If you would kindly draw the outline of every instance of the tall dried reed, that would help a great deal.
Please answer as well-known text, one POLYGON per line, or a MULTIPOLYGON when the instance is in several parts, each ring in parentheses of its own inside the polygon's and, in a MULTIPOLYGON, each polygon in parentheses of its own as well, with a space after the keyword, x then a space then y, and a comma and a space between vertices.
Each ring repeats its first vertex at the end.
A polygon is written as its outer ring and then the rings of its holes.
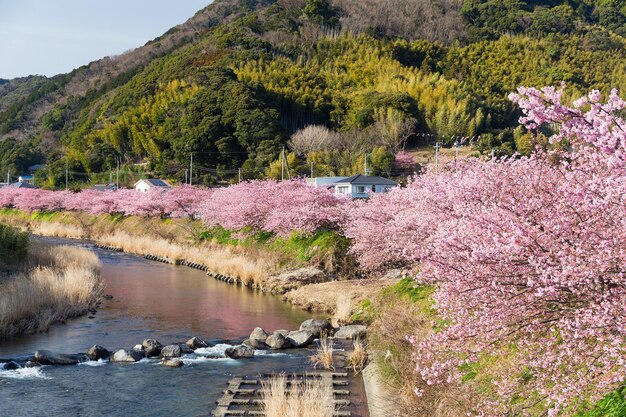
POLYGON ((100 279, 100 264, 97 255, 86 249, 67 246, 45 247, 34 245, 31 249, 25 271, 9 278, 0 288, 0 339, 12 335, 47 330, 52 323, 80 315, 96 304, 102 294, 102 285, 100 279))
POLYGON ((272 377, 268 382, 264 382, 262 388, 262 407, 266 417, 332 417, 335 410, 334 399, 332 387, 318 380, 306 378, 302 381, 294 382, 295 378, 289 384, 286 375, 282 374, 277 376, 272 377))
POLYGON ((335 312, 333 319, 338 326, 348 324, 351 320, 353 309, 352 300, 350 296, 345 294, 342 294, 337 297, 335 312))
POLYGON ((84 231, 80 228, 76 226, 68 224, 52 222, 39 222, 33 224, 32 233, 40 236, 57 237, 75 239, 79 239, 85 237, 84 231))
POLYGON ((319 342, 319 347, 315 353, 309 357, 310 362, 312 363, 315 368, 320 367, 327 370, 334 370, 334 361, 333 340, 329 338, 325 335, 322 335, 319 342))
POLYGON ((143 255, 151 254, 168 258, 173 262, 179 259, 183 259, 207 266, 209 270, 229 276, 241 279, 245 285, 255 285, 263 283, 273 271, 272 265, 261 258, 240 254, 228 247, 183 245, 152 237, 132 236, 122 232, 98 238, 97 241, 102 244, 123 249, 125 252, 143 255))

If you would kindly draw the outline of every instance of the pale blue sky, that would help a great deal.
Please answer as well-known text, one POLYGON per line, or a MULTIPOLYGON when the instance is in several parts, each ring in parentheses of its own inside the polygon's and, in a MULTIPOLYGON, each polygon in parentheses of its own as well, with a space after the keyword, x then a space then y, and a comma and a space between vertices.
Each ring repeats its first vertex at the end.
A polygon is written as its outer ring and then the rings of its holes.
POLYGON ((71 71, 75 68, 106 56, 119 54, 142 45, 176 25, 185 21, 211 2, 211 0, 0 0, 0 78, 11 78, 35 74, 50 76, 71 71))

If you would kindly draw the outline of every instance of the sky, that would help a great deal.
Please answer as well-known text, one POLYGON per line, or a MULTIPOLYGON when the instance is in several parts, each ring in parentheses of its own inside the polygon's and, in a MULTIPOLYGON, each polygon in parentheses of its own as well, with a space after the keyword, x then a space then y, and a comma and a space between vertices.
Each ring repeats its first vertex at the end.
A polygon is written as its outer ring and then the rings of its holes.
POLYGON ((66 72, 106 56, 117 55, 140 46, 162 34, 172 27, 185 21, 211 2, 211 0, 0 0, 0 78, 8 79, 30 75, 43 75, 50 76, 66 72))

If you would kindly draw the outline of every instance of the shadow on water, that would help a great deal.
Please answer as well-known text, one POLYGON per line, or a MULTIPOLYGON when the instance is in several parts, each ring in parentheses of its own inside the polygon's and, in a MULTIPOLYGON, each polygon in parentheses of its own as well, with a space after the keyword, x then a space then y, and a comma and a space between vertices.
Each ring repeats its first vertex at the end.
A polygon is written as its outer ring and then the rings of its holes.
MULTIPOLYGON (((94 249, 101 259, 105 293, 113 295, 113 299, 104 301, 94 318, 84 317, 54 326, 46 333, 14 338, 0 343, 0 358, 28 354, 40 349, 71 353, 83 352, 92 345, 99 344, 109 349, 124 347, 129 348, 147 338, 155 338, 164 343, 183 342, 189 337, 197 335, 209 340, 243 340, 256 325, 268 330, 296 328, 311 315, 283 303, 280 299, 216 280, 197 270, 148 261, 140 257, 94 249)), ((274 369, 301 370, 305 366, 307 351, 295 351, 266 353, 249 361, 197 358, 187 360, 186 366, 180 369, 166 369, 153 360, 130 365, 102 364, 98 366, 85 365, 0 372, 0 416, 159 416, 207 416, 231 375, 250 375, 269 372, 274 369)), ((53 243, 69 243, 54 238, 53 243)))

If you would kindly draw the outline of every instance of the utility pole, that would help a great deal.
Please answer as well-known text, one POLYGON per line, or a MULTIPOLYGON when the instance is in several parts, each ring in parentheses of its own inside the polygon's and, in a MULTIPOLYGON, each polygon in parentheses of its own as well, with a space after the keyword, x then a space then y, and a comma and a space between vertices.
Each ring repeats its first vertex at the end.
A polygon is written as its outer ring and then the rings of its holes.
POLYGON ((311 172, 310 177, 313 178, 314 178, 314 162, 311 162, 311 172))
POLYGON ((436 142, 435 147, 435 162, 436 174, 438 171, 438 164, 440 144, 439 142, 436 142))
POLYGON ((460 144, 458 139, 457 139, 454 144, 456 149, 455 156, 455 164, 456 166, 459 156, 459 150, 460 144))
POLYGON ((66 158, 66 163, 65 178, 65 182, 66 184, 65 189, 67 192, 68 188, 68 170, 69 164, 68 166, 68 161, 66 158))
POLYGON ((191 153, 190 166, 189 181, 189 185, 192 185, 193 177, 193 153, 191 153))
POLYGON ((364 153, 364 176, 367 176, 368 172, 367 161, 367 153, 364 153))
POLYGON ((188 169, 185 169, 185 182, 183 183, 187 184, 188 182, 188 169))
POLYGON ((119 190, 119 176, 120 162, 118 157, 117 161, 116 172, 116 191, 119 190))
POLYGON ((11 184, 10 183, 10 169, 7 169, 7 185, 11 184))
POLYGON ((241 168, 239 168, 238 171, 238 182, 241 183, 241 168))
POLYGON ((284 181, 285 160, 285 149, 283 146, 281 156, 281 181, 284 181))

